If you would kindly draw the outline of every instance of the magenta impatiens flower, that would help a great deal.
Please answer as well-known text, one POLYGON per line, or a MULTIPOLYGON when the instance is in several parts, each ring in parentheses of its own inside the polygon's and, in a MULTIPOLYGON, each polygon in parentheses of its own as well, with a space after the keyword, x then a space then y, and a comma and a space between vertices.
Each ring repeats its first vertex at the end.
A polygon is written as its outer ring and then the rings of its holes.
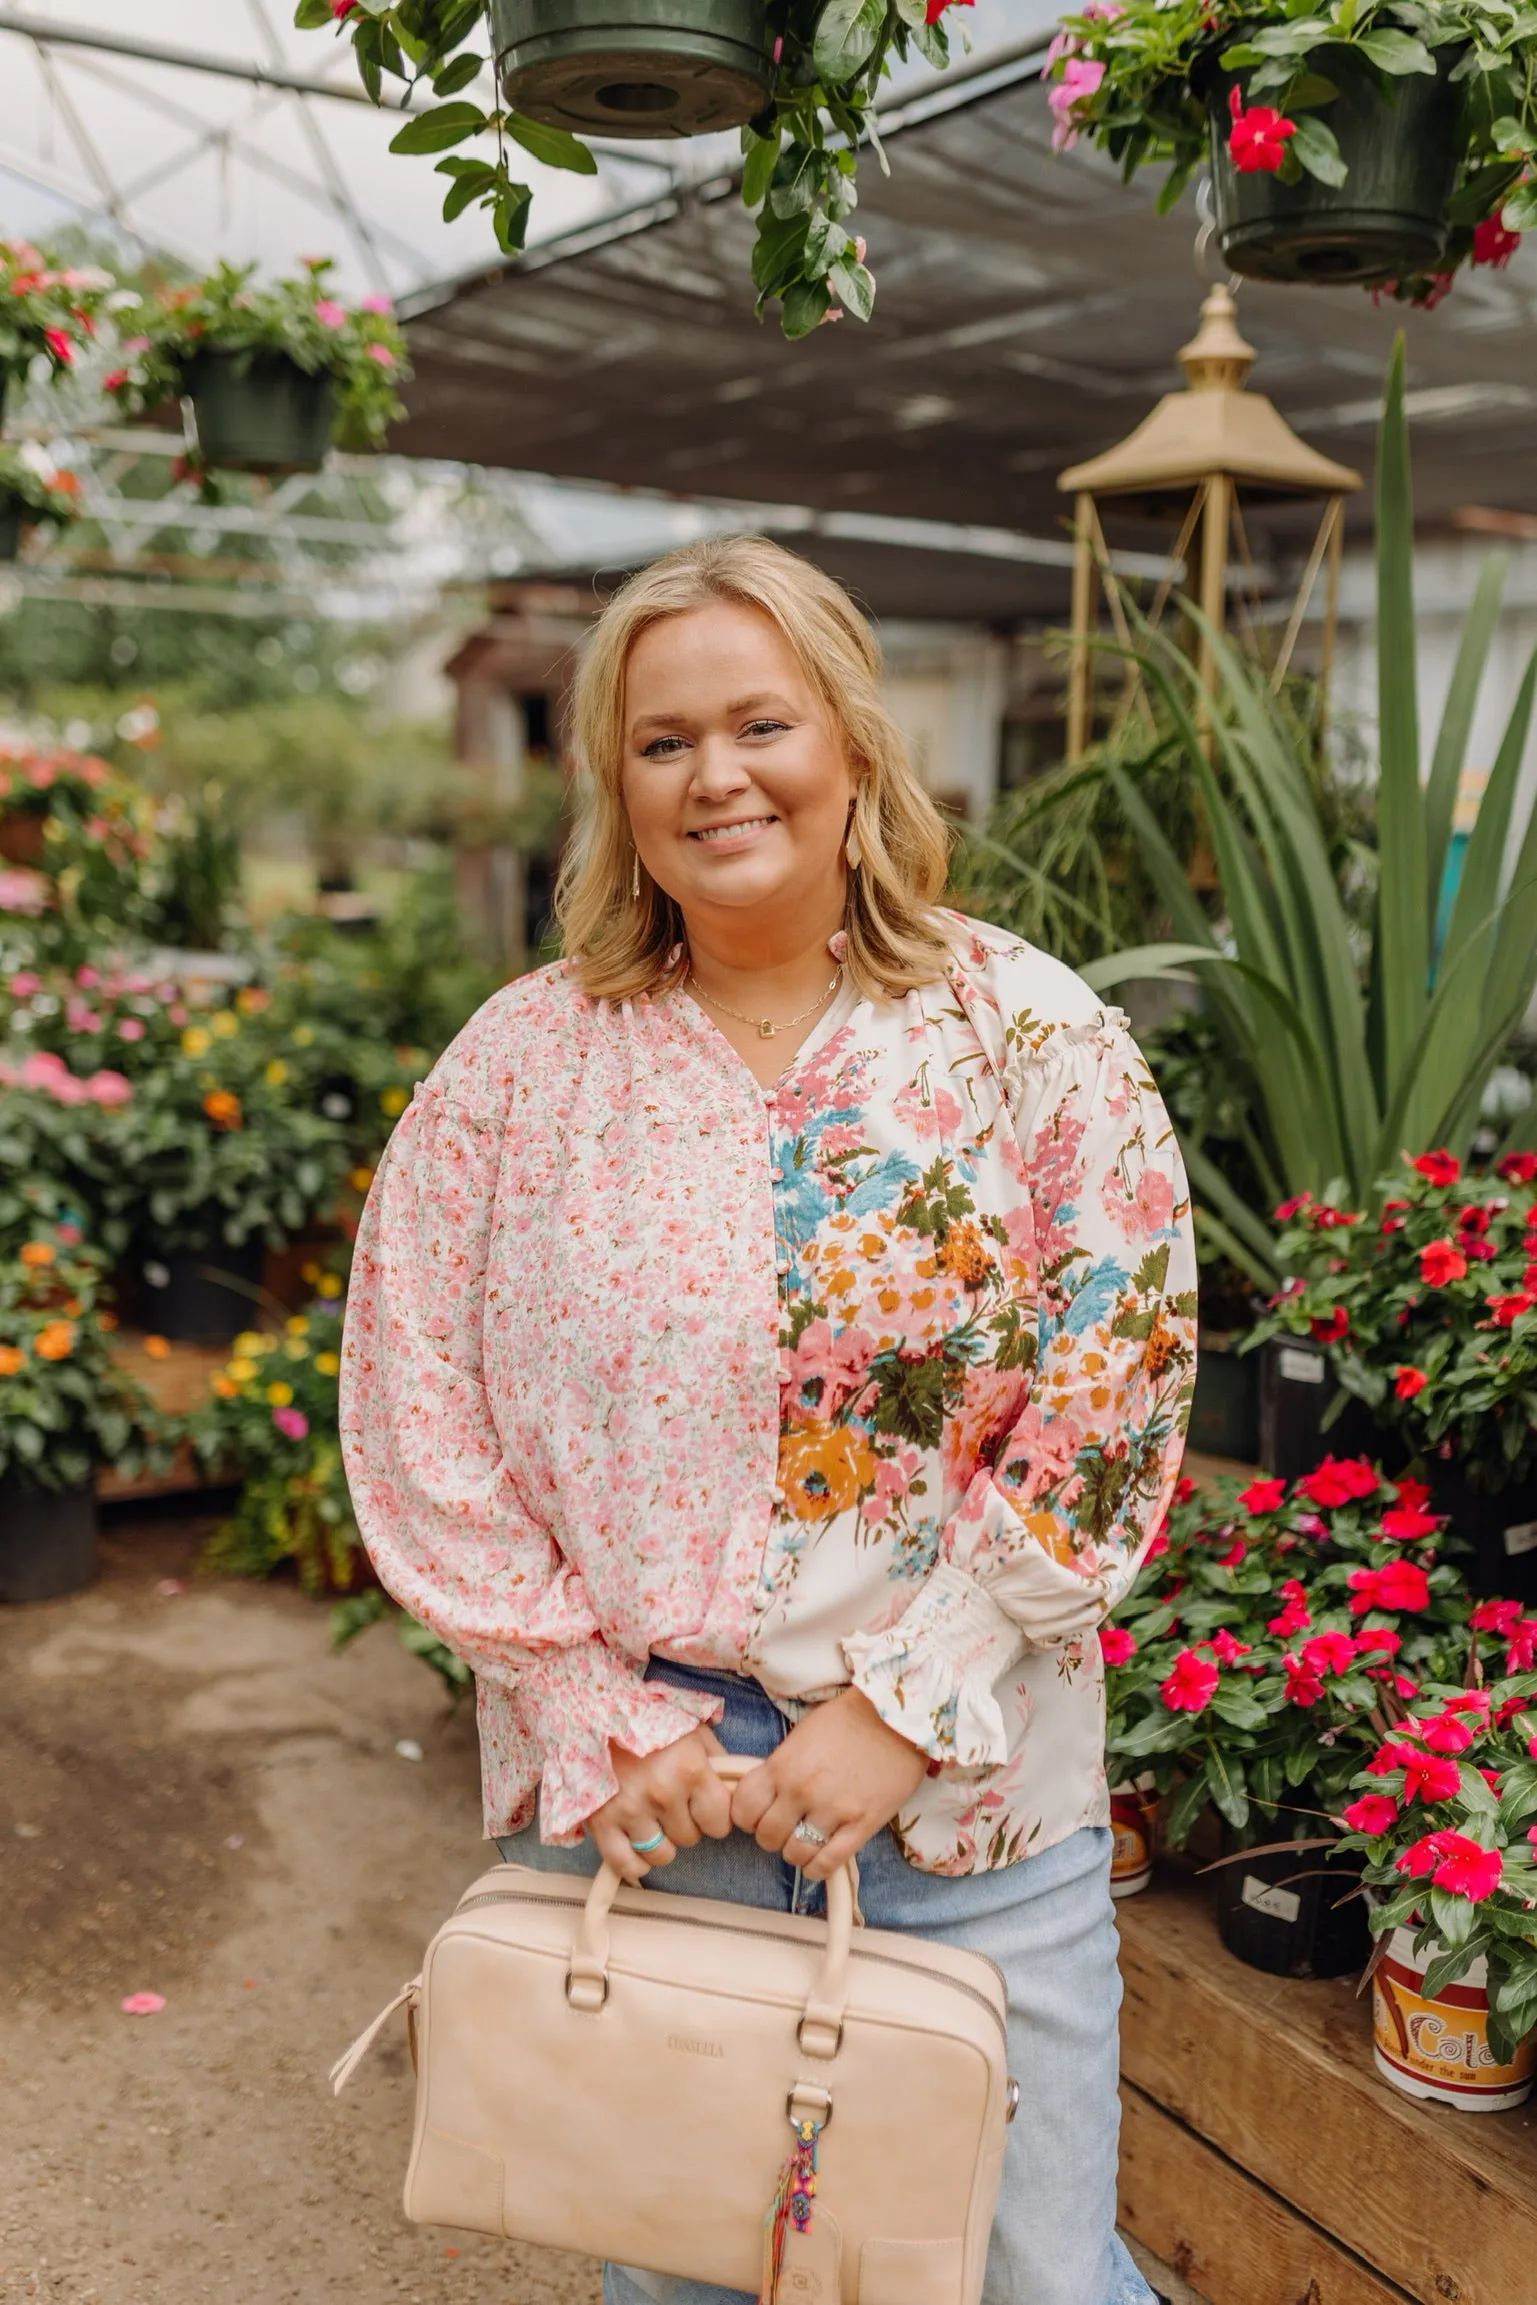
POLYGON ((1247 1514, 1255 1516, 1276 1512, 1284 1501, 1287 1483, 1282 1478, 1258 1478, 1240 1493, 1237 1501, 1247 1514))
POLYGON ((1422 1541, 1435 1535, 1441 1524, 1441 1517, 1418 1508, 1399 1505, 1384 1513, 1381 1526, 1383 1536, 1393 1541, 1409 1543, 1422 1541))
POLYGON ((1138 1645, 1133 1635, 1122 1627, 1106 1626, 1101 1628, 1099 1636, 1103 1660, 1106 1665, 1115 1666, 1125 1664, 1136 1653, 1138 1645))
POLYGON ((326 328, 339 329, 345 325, 348 316, 344 307, 329 298, 317 298, 314 308, 316 317, 326 328))
POLYGON ((1316 1635, 1304 1644, 1301 1653, 1303 1663, 1310 1672, 1317 1674, 1340 1674, 1347 1671, 1356 1658, 1358 1644, 1349 1634, 1339 1631, 1326 1631, 1316 1635))
POLYGON ((1368 1768, 1370 1773, 1384 1775, 1402 1767, 1405 1777, 1404 1798, 1407 1803, 1417 1798, 1428 1803, 1454 1799, 1462 1789, 1460 1772, 1455 1759, 1421 1751, 1407 1744, 1391 1743, 1383 1747, 1368 1768))
POLYGON ((1350 1608, 1353 1614, 1363 1614, 1375 1609, 1387 1611, 1424 1610, 1429 1605, 1430 1591, 1427 1572, 1417 1564, 1405 1561, 1394 1561, 1379 1569, 1365 1568, 1351 1571, 1347 1580, 1351 1593, 1350 1608))
POLYGON ((1503 1869, 1503 1856, 1500 1850, 1486 1848, 1469 1837, 1452 1830, 1435 1836, 1439 1846, 1439 1860, 1433 1876, 1435 1886, 1473 1902, 1482 1902, 1499 1887, 1503 1869))
POLYGON ((1474 229, 1472 258, 1473 264, 1499 268, 1506 266, 1520 246, 1521 234, 1507 228, 1499 216, 1484 219, 1474 229))
POLYGON ((1396 1822, 1400 1812, 1397 1800, 1390 1794, 1365 1794, 1342 1811, 1343 1820, 1351 1830, 1375 1836, 1388 1832, 1396 1822))
POLYGON ((1103 62, 1074 56, 1068 59, 1063 66, 1061 77, 1053 83, 1048 96, 1048 104, 1055 122, 1052 140, 1054 150, 1068 150, 1076 143, 1079 130, 1075 116, 1078 105, 1095 94, 1105 77, 1106 67, 1103 62))
POLYGON ((1312 1503, 1324 1509, 1332 1509, 1374 1496, 1381 1486, 1381 1478, 1376 1468, 1363 1459, 1338 1459, 1330 1455, 1300 1481, 1300 1489, 1312 1503))
POLYGON ((301 1410, 288 1406, 280 1406, 272 1409, 272 1420, 276 1428, 291 1440, 300 1441, 307 1437, 310 1429, 308 1419, 301 1410))
POLYGON ((1194 1649, 1187 1647, 1176 1656, 1169 1675, 1161 1685, 1159 1693, 1167 1709, 1193 1712, 1203 1711, 1215 1693, 1220 1681, 1219 1667, 1213 1662, 1200 1656, 1194 1649))
POLYGON ((1240 90, 1235 86, 1230 93, 1231 126, 1229 137, 1229 149, 1236 169, 1242 173, 1273 173, 1280 169, 1286 157, 1286 142, 1296 133, 1296 124, 1270 107, 1258 106, 1245 109, 1240 90))

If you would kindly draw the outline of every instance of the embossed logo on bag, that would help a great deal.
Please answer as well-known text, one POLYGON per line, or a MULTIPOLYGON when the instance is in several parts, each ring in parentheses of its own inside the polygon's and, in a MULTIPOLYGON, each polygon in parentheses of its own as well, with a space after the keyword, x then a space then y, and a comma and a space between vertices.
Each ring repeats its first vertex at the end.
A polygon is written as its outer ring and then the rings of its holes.
POLYGON ((697 2037, 674 2034, 667 2037, 667 2047, 695 2055, 715 2058, 725 2058, 724 2046, 720 2043, 697 2037))

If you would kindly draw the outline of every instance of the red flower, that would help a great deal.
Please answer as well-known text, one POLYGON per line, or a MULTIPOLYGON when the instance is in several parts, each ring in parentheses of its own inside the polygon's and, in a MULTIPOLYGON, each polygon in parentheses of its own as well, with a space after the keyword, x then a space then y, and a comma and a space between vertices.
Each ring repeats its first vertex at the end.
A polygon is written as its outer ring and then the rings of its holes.
POLYGON ((1428 1483, 1405 1478, 1394 1484, 1396 1497, 1400 1505, 1412 1510, 1423 1508, 1428 1504, 1431 1490, 1428 1483))
POLYGON ((948 6, 955 5, 974 5, 976 0, 927 0, 926 21, 930 26, 937 22, 948 6))
POLYGON ((1362 1615, 1373 1609, 1386 1611, 1421 1610, 1428 1606, 1430 1596, 1427 1572, 1422 1567, 1405 1561, 1394 1561, 1379 1569, 1365 1568, 1351 1571, 1347 1580, 1351 1593, 1350 1608, 1352 1613, 1362 1615))
POLYGON ((1357 1650, 1375 1652, 1390 1657, 1397 1654, 1402 1644, 1402 1635, 1391 1628, 1362 1629, 1356 1637, 1357 1650))
POLYGON ((1284 162, 1286 141, 1295 133, 1295 123, 1268 107, 1259 106, 1244 110, 1240 90, 1235 85, 1230 94, 1231 128, 1228 144, 1235 168, 1242 173, 1275 173, 1284 162))
POLYGON ((1512 1675, 1531 1671, 1537 1664, 1537 1619, 1523 1619, 1513 1629, 1506 1655, 1506 1672, 1512 1675))
POLYGON ((1286 1700, 1301 1707, 1310 1707, 1321 1699, 1324 1693, 1324 1682, 1317 1674, 1309 1670, 1303 1659, 1289 1653, 1281 1659, 1287 1683, 1286 1700))
POLYGON ((1311 1502, 1323 1508, 1332 1508, 1373 1496, 1382 1484, 1377 1470, 1363 1459, 1336 1459, 1330 1455, 1298 1485, 1311 1502))
POLYGON ((1169 1675, 1159 1688, 1162 1701, 1168 1709, 1194 1713, 1204 1710, 1218 1687, 1220 1674, 1216 1664, 1198 1655, 1194 1649, 1186 1647, 1175 1659, 1169 1675))
POLYGON ((1133 1635, 1124 1628, 1107 1626, 1101 1628, 1099 1636, 1103 1661, 1107 1665, 1116 1666, 1124 1664, 1136 1653, 1138 1645, 1133 1635))
POLYGON ((1431 1242, 1420 1253, 1420 1273, 1423 1280, 1432 1287, 1441 1287, 1466 1275, 1468 1267, 1466 1255, 1450 1241, 1444 1239, 1431 1242))
POLYGON ((1522 1618, 1521 1605, 1515 1600, 1482 1600, 1472 1610, 1470 1624, 1474 1631, 1491 1631, 1503 1636, 1513 1633, 1522 1618))
POLYGON ((107 374, 103 380, 103 389, 111 394, 125 387, 130 380, 129 371, 123 368, 118 368, 107 374))
POLYGON ((1495 1325, 1507 1328, 1512 1327, 1518 1318, 1537 1305, 1537 1296, 1526 1291, 1515 1294, 1492 1297, 1487 1301, 1495 1325))
POLYGON ((1244 1538, 1235 1538, 1227 1552, 1218 1558, 1217 1565, 1232 1570, 1241 1565, 1246 1556, 1248 1548, 1244 1538))
POLYGON ((1198 1485, 1194 1479, 1187 1476, 1181 1478, 1176 1485, 1172 1500, 1175 1505, 1182 1505, 1191 1501, 1198 1492, 1198 1485))
POLYGON ((1437 1836, 1440 1846, 1440 1860, 1434 1874, 1435 1885, 1449 1893, 1465 1897, 1471 1902, 1483 1901, 1498 1888, 1502 1876, 1503 1858, 1500 1850, 1487 1848, 1461 1833, 1448 1831, 1437 1836))
POLYGON ((1149 1545, 1145 1557, 1146 1562, 1153 1561, 1167 1554, 1170 1549, 1169 1539, 1165 1527, 1160 1526, 1149 1545))
POLYGON ((1278 1224, 1285 1223, 1295 1216, 1311 1202, 1313 1195, 1308 1191, 1303 1191, 1280 1204, 1273 1212, 1273 1221, 1278 1224))
POLYGON ((1404 1229, 1406 1220, 1402 1212, 1407 1211, 1411 1205, 1407 1200, 1391 1199, 1384 1203, 1384 1213, 1379 1229, 1381 1234, 1392 1234, 1404 1229))
POLYGON ((1449 1710, 1426 1723, 1405 1724, 1404 1734, 1417 1733, 1427 1751, 1445 1755, 1456 1755, 1467 1751, 1474 1741, 1474 1729, 1457 1713, 1449 1710))
POLYGON ((1492 216, 1479 223, 1474 229, 1472 258, 1473 264, 1501 268, 1506 266, 1520 245, 1521 235, 1506 228, 1498 216, 1492 216))
POLYGON ((1251 1645, 1239 1642, 1228 1628, 1221 1628, 1207 1641, 1199 1645, 1209 1650, 1223 1666, 1233 1666, 1242 1657, 1251 1653, 1251 1645))
POLYGON ((1462 1787, 1459 1769, 1455 1759, 1421 1751, 1410 1745, 1396 1743, 1385 1746, 1368 1768, 1368 1773, 1383 1774, 1402 1768, 1405 1775, 1404 1798, 1406 1802, 1417 1799, 1430 1803, 1454 1799, 1462 1787))
POLYGON ((359 6, 359 0, 331 0, 331 11, 333 18, 340 22, 345 20, 359 6))
POLYGON ((1468 1712, 1483 1716, 1488 1714, 1492 1700, 1488 1692, 1480 1690, 1463 1690, 1446 1701, 1445 1710, 1453 1713, 1468 1712))
POLYGON ((1537 1182, 1537 1152, 1525 1151, 1507 1154, 1496 1165, 1496 1173, 1505 1181, 1515 1184, 1526 1184, 1537 1182))
POLYGON ((1343 1820, 1351 1830, 1377 1836, 1389 1831, 1399 1816, 1399 1804, 1391 1794, 1368 1794, 1360 1797, 1342 1811, 1343 1820))
POLYGON ((1448 1187, 1457 1181, 1461 1174, 1461 1162, 1445 1148, 1416 1157, 1410 1165, 1434 1186, 1448 1187))
POLYGON ((67 367, 73 364, 76 348, 72 339, 62 330, 48 326, 42 331, 45 343, 61 365, 67 367))
POLYGON ((1381 1526, 1383 1536, 1392 1541, 1406 1543, 1418 1542, 1435 1535, 1440 1525, 1440 1516, 1415 1508, 1397 1506, 1384 1513, 1381 1526))
POLYGON ((1310 1215, 1307 1221, 1314 1230, 1319 1231, 1352 1227, 1364 1221, 1362 1214, 1343 1211, 1328 1204, 1320 1204, 1310 1215))
POLYGON ((1451 1836, 1445 1830, 1424 1837, 1409 1846, 1396 1861, 1396 1868, 1402 1875, 1416 1879, 1432 1876, 1441 1858, 1443 1841, 1451 1836))
POLYGON ((1277 1510, 1283 1502, 1287 1484, 1283 1478, 1261 1478, 1254 1481, 1240 1494, 1237 1501, 1248 1514, 1255 1515, 1265 1514, 1277 1510))
POLYGON ((1415 1680, 1404 1674, 1395 1672, 1389 1667, 1367 1667, 1367 1677, 1385 1686, 1392 1688, 1397 1695, 1407 1703, 1419 1695, 1419 1685, 1415 1680))
POLYGON ((1472 1203, 1458 1212, 1458 1229, 1462 1235, 1481 1237, 1489 1231, 1494 1212, 1488 1207, 1472 1203))
POLYGON ((1427 1376, 1419 1369, 1410 1365, 1399 1365, 1395 1371, 1395 1395, 1401 1401, 1411 1400, 1424 1390, 1428 1382, 1427 1376))
POLYGON ((1310 1321, 1310 1330, 1315 1341, 1325 1344, 1340 1342, 1349 1332, 1351 1323, 1348 1310, 1343 1306, 1335 1306, 1327 1318, 1315 1317, 1310 1321))
POLYGON ((1301 1653, 1303 1662, 1310 1672, 1341 1674, 1347 1670, 1356 1657, 1358 1644, 1349 1634, 1338 1631, 1326 1631, 1318 1634, 1304 1644, 1301 1653))

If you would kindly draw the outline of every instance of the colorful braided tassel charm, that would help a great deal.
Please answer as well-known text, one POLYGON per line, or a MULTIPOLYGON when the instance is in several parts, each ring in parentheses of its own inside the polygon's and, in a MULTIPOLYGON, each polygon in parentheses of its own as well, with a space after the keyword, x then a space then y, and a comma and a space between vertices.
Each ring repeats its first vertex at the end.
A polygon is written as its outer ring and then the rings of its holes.
POLYGON ((799 2234, 809 2233, 817 2184, 818 2144, 823 2122, 808 2118, 792 2121, 797 2141, 781 2172, 775 2194, 765 2218, 763 2275, 758 2305, 774 2305, 790 2226, 799 2234))

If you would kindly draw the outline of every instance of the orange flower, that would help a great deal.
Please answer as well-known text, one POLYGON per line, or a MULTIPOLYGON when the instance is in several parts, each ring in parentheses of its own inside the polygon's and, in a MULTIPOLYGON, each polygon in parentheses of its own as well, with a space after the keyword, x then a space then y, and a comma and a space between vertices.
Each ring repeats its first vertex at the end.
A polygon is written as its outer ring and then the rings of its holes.
POLYGON ((172 1347, 166 1338, 157 1334, 146 1334, 143 1339, 143 1349, 152 1359, 163 1360, 171 1357, 172 1347))
POLYGON ((102 1310, 97 1314, 98 1325, 102 1330, 109 1333, 117 1329, 119 1322, 117 1314, 109 1310, 102 1310))
POLYGON ((237 1398, 240 1389, 237 1383, 227 1375, 221 1372, 211 1376, 210 1387, 216 1397, 226 1400, 237 1398))
POLYGON ((52 1265, 56 1260, 56 1250, 50 1243, 34 1241, 23 1244, 18 1254, 23 1266, 40 1269, 52 1265))
POLYGON ((70 1321, 55 1320, 45 1323, 36 1336, 34 1350, 40 1358, 52 1361, 62 1360, 72 1354, 76 1338, 75 1325, 70 1321))
POLYGON ((812 1422, 783 1436, 778 1464, 789 1512, 797 1519, 826 1520, 854 1506, 875 1477, 875 1459, 866 1436, 857 1429, 812 1422))
POLYGON ((232 1131, 243 1127, 243 1113, 239 1098, 229 1090, 216 1089, 207 1093, 202 1100, 203 1110, 216 1130, 232 1131))
POLYGON ((939 1254, 939 1262, 947 1272, 967 1286, 975 1288, 983 1285, 993 1269, 993 1259, 977 1225, 963 1219, 951 1226, 939 1254))
POLYGON ((24 1367, 25 1355, 20 1349, 12 1345, 0 1345, 0 1377, 8 1377, 16 1374, 24 1367))

